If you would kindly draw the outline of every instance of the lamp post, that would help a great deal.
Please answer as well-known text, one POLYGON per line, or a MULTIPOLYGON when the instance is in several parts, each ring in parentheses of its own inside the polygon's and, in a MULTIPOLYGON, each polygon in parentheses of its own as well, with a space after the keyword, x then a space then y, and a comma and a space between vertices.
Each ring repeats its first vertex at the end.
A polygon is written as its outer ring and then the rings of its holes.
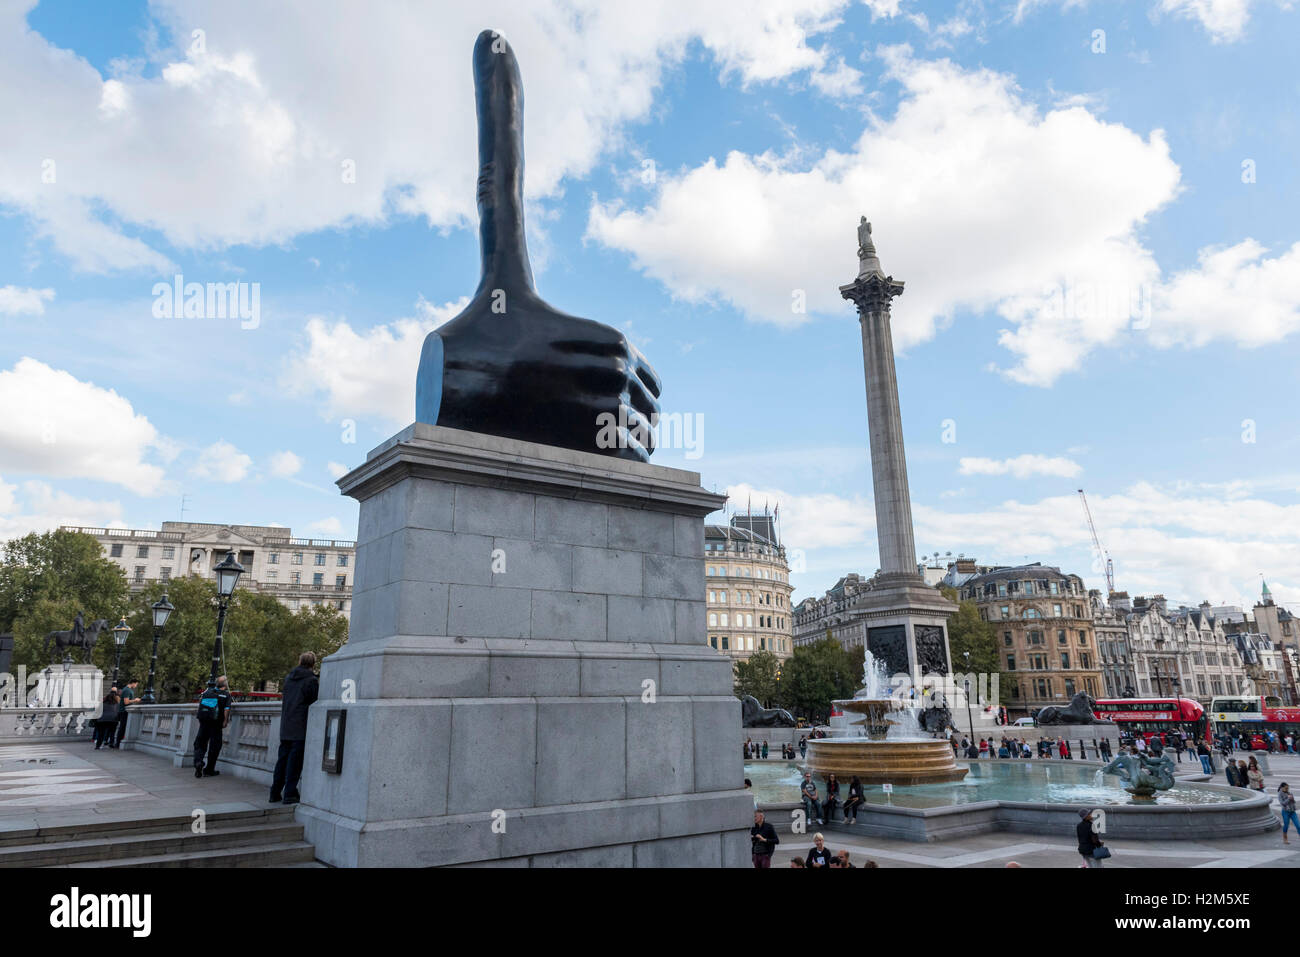
POLYGON ((217 579, 218 601, 218 621, 208 689, 215 689, 217 684, 218 670, 222 652, 222 644, 226 612, 229 600, 245 568, 236 560, 233 552, 228 552, 225 559, 214 568, 217 579))
POLYGON ((170 615, 175 609, 165 592, 161 598, 151 606, 153 625, 153 643, 148 682, 147 687, 141 699, 142 704, 156 704, 154 690, 158 646, 162 631, 170 615))
POLYGON ((121 653, 132 629, 127 624, 124 616, 122 616, 117 626, 112 629, 115 647, 115 661, 111 688, 117 688, 118 682, 121 653))

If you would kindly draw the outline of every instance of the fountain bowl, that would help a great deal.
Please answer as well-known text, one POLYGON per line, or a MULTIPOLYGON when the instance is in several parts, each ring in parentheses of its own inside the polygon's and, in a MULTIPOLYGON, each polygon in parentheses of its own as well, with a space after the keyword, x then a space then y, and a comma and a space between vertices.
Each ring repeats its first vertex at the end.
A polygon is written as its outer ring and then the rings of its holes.
POLYGON ((809 740, 805 768, 817 775, 835 774, 838 780, 846 783, 855 775, 863 785, 888 783, 903 786, 959 781, 967 775, 968 769, 957 765, 951 745, 946 739, 935 739, 927 735, 889 738, 890 712, 903 709, 900 701, 890 697, 857 697, 833 702, 842 711, 865 715, 860 721, 850 723, 864 726, 865 736, 838 736, 809 740))

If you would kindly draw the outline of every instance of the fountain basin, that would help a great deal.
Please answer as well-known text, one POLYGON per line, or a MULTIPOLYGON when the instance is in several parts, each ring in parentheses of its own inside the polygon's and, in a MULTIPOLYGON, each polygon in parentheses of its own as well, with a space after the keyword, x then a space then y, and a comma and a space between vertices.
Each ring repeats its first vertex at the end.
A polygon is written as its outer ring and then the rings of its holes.
MULTIPOLYGON (((1108 837, 1138 840, 1216 839, 1278 830, 1280 821, 1270 808, 1271 796, 1215 783, 1180 779, 1174 789, 1157 793, 1156 801, 1137 803, 1119 787, 1119 777, 1108 777, 1104 788, 1092 782, 1102 763, 1078 760, 1066 762, 985 760, 970 762, 971 774, 962 781, 898 789, 886 795, 878 785, 864 787, 866 802, 859 810, 857 826, 846 826, 838 819, 829 822, 821 830, 926 842, 1000 831, 1073 838, 1080 808, 1105 808, 1108 837)), ((798 798, 799 766, 776 763, 746 765, 759 805, 781 832, 800 805, 798 798)))
POLYGON ((899 740, 873 740, 865 738, 826 738, 809 740, 805 766, 819 781, 832 772, 846 785, 854 775, 865 785, 889 783, 899 786, 909 786, 959 781, 968 774, 967 768, 957 766, 951 745, 942 739, 899 740))

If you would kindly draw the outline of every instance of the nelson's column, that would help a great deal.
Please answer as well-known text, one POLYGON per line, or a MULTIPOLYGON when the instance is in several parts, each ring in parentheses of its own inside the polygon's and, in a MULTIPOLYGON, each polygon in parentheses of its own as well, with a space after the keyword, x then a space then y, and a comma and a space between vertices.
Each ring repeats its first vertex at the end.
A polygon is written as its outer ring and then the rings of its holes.
POLYGON ((891 300, 903 292, 904 284, 883 272, 871 235, 871 224, 863 217, 859 226, 859 271, 854 282, 840 287, 841 295, 856 304, 861 328, 880 568, 855 610, 865 612, 866 646, 878 660, 884 660, 892 676, 906 672, 918 686, 924 676, 950 674, 947 619, 956 612, 956 606, 927 584, 917 569, 910 500, 890 323, 891 300))

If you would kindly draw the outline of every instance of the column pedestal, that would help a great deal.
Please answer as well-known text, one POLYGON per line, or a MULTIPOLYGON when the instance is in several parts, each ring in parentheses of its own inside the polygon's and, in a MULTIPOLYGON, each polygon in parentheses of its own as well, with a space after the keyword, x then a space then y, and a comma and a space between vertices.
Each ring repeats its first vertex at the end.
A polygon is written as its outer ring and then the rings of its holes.
POLYGON ((379 447, 338 485, 361 502, 350 642, 322 664, 320 699, 310 713, 299 818, 320 859, 337 866, 432 866, 462 864, 630 866, 740 866, 748 863, 753 801, 743 787, 743 757, 730 743, 741 710, 732 692, 732 664, 705 645, 703 518, 725 500, 701 488, 696 473, 415 423, 379 447), (338 773, 323 768, 327 713, 347 712, 338 773))

